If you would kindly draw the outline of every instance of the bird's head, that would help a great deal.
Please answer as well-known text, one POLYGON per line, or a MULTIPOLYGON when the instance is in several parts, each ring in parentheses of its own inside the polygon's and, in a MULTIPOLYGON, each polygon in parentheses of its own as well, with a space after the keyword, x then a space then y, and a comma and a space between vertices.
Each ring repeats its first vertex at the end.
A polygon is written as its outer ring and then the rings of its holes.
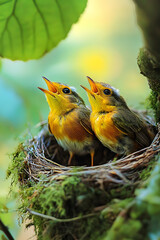
POLYGON ((47 101, 49 105, 51 111, 57 114, 62 114, 74 108, 78 108, 79 105, 84 105, 84 103, 81 97, 78 95, 73 87, 70 87, 64 84, 59 83, 55 82, 51 82, 51 81, 44 77, 43 78, 48 86, 48 90, 38 87, 39 89, 45 93, 47 101))
POLYGON ((112 111, 117 107, 123 106, 127 107, 127 106, 122 96, 121 97, 118 90, 108 84, 100 82, 95 82, 89 77, 87 77, 90 85, 91 89, 85 88, 87 87, 81 86, 81 87, 85 89, 88 95, 89 101, 91 105, 92 109, 92 111, 112 111))

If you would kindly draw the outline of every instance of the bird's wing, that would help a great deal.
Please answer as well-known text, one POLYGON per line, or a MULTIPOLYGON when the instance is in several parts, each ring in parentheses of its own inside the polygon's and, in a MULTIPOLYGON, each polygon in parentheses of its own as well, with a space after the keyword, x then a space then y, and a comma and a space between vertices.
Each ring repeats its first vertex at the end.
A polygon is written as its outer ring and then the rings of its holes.
POLYGON ((151 141, 145 125, 134 113, 128 110, 120 110, 119 112, 113 115, 112 120, 117 129, 130 137, 136 141, 142 146, 144 147, 149 145, 151 141))
POLYGON ((89 133, 92 135, 94 135, 94 132, 92 130, 90 120, 90 111, 89 109, 85 107, 84 109, 83 107, 79 113, 79 118, 81 126, 89 133))
POLYGON ((81 126, 89 133, 92 135, 94 134, 91 128, 91 126, 88 120, 87 122, 86 119, 81 119, 80 122, 81 126))
POLYGON ((49 133, 52 133, 51 130, 49 122, 48 123, 48 127, 49 133))

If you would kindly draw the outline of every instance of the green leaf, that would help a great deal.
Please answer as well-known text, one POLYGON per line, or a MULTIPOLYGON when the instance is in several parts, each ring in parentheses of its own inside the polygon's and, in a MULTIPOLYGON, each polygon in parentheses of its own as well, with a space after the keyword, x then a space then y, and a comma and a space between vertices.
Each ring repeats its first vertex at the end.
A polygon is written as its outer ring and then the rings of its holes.
POLYGON ((84 10, 87 2, 87 0, 0 0, 0 56, 14 60, 24 60, 35 59, 39 58, 56 46, 60 41, 66 37, 73 23, 77 22, 81 14, 84 10))

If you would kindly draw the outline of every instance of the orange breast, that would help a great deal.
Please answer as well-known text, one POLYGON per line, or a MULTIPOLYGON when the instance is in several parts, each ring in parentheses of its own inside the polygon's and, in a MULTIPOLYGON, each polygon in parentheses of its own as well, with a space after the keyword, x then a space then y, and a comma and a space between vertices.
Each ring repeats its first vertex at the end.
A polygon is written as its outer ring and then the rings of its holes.
POLYGON ((115 112, 111 112, 111 113, 102 114, 96 113, 97 114, 93 113, 91 115, 91 123, 93 130, 99 139, 104 143, 106 140, 106 145, 108 141, 109 144, 113 144, 116 143, 117 139, 121 134, 121 133, 114 125, 112 119, 111 119, 114 113, 115 112))
POLYGON ((73 111, 73 112, 65 116, 60 118, 58 116, 54 116, 51 112, 49 115, 48 119, 51 131, 54 136, 58 139, 63 139, 61 138, 66 137, 68 138, 72 141, 76 140, 77 141, 82 141, 87 138, 91 138, 92 136, 82 127, 78 118, 78 115, 76 111, 73 111))

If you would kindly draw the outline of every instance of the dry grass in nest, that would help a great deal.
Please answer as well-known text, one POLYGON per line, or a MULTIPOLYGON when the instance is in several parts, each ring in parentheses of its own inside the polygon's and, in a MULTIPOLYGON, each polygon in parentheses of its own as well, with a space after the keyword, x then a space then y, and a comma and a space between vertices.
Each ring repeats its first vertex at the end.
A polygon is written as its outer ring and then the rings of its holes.
POLYGON ((25 153, 27 162, 27 166, 25 170, 28 179, 24 179, 23 181, 31 179, 36 182, 41 181, 39 177, 42 174, 47 176, 47 180, 48 182, 52 180, 59 181, 63 179, 63 176, 70 176, 75 175, 80 177, 85 182, 87 182, 93 186, 97 186, 104 189, 117 185, 117 186, 125 184, 136 184, 139 180, 139 176, 143 169, 147 167, 154 156, 160 152, 160 125, 158 128, 158 132, 150 146, 127 156, 119 159, 115 161, 114 158, 115 154, 110 151, 102 146, 100 148, 95 156, 95 166, 91 167, 90 164, 90 156, 75 156, 72 162, 75 166, 67 166, 69 154, 62 149, 57 143, 53 135, 49 135, 48 131, 46 126, 42 128, 42 129, 39 135, 28 142, 25 147, 25 153))

